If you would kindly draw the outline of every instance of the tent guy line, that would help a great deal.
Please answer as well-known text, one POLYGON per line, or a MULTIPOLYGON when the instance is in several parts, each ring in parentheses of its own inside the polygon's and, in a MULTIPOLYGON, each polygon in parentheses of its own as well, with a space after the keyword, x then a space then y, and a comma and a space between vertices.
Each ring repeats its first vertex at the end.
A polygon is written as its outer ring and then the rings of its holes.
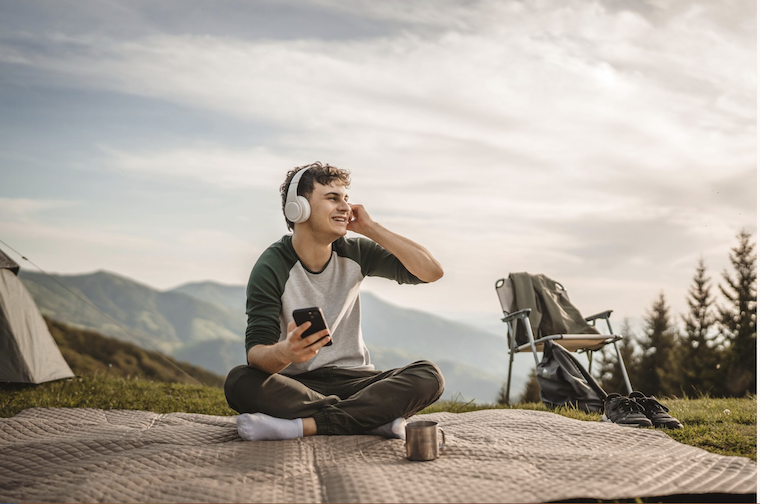
POLYGON ((173 367, 189 378, 198 385, 202 385, 202 383, 178 366, 150 344, 145 338, 141 338, 131 332, 119 322, 107 314, 102 311, 88 300, 84 298, 54 277, 50 275, 36 264, 0 238, 2 244, 17 254, 22 259, 30 263, 48 278, 54 281, 70 293, 108 319, 128 335, 135 341, 140 342, 152 350, 173 367))

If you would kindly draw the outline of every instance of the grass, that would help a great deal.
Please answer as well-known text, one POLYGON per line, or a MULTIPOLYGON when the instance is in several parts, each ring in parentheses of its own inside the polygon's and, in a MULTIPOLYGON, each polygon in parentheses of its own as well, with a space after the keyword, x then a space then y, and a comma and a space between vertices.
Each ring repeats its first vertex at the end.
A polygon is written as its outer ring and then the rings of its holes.
POLYGON ((671 409, 671 414, 679 418, 684 425, 684 430, 668 432, 671 437, 680 442, 699 447, 711 452, 726 455, 747 456, 757 461, 757 396, 749 398, 703 399, 673 399, 664 403, 671 409), (731 413, 723 413, 726 409, 731 413))
POLYGON ((122 377, 99 373, 65 381, 60 381, 36 385, 0 384, 0 417, 10 417, 27 408, 44 407, 115 409, 144 410, 158 413, 185 412, 228 416, 238 414, 227 405, 222 388, 178 383, 157 382, 137 377, 122 377))
MULTIPOLYGON (((660 429, 672 438, 682 443, 701 448, 713 453, 724 455, 748 457, 757 462, 757 396, 742 398, 712 398, 705 396, 695 399, 672 398, 659 401, 669 409, 671 415, 679 419, 685 427, 681 430, 660 429)), ((516 408, 546 411, 552 411, 563 416, 584 421, 601 421, 601 414, 584 412, 574 408, 547 408, 541 403, 528 403, 510 406, 465 402, 455 397, 450 400, 440 401, 425 409, 422 413, 446 412, 460 413, 485 409, 516 408)))
MULTIPOLYGON (((0 384, 0 417, 10 417, 27 408, 51 407, 144 410, 158 413, 185 412, 227 416, 237 413, 228 407, 222 388, 152 381, 142 378, 113 376, 106 373, 98 373, 71 380, 36 385, 0 384)), ((748 457, 757 461, 757 396, 743 398, 666 399, 661 401, 686 427, 682 430, 662 430, 676 440, 718 454, 748 457), (731 414, 723 413, 727 408, 731 414)), ((505 408, 517 408, 548 411, 542 403, 532 403, 509 406, 467 402, 455 397, 449 400, 442 400, 425 409, 421 413, 446 412, 460 413, 484 409, 505 408)), ((600 421, 601 415, 586 413, 574 408, 558 408, 551 411, 567 417, 585 421, 600 421)))
POLYGON ((197 383, 219 387, 223 386, 224 378, 200 367, 179 361, 158 352, 147 350, 136 345, 94 332, 68 325, 52 319, 46 319, 49 329, 64 358, 76 376, 92 375, 98 373, 124 377, 129 376, 141 376, 147 379, 162 382, 197 383))

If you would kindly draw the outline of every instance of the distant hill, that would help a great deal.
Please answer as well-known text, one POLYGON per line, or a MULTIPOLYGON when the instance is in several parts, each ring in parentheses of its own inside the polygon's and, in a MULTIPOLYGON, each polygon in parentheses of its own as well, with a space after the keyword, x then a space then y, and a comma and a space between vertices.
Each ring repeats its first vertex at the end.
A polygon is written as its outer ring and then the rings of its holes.
MULTIPOLYGON (((397 306, 382 300, 371 293, 362 291, 361 295, 362 309, 362 331, 367 344, 376 348, 402 349, 410 355, 432 359, 449 359, 491 372, 500 373, 508 360, 505 338, 497 338, 487 332, 469 325, 447 320, 429 313, 397 306)), ((234 312, 245 312, 245 286, 229 286, 207 282, 185 284, 169 292, 180 292, 210 303, 218 303, 234 312)))
POLYGON ((246 295, 246 287, 243 285, 226 285, 209 281, 204 282, 196 282, 184 284, 169 291, 182 293, 203 301, 226 308, 234 313, 245 313, 246 295))
MULTIPOLYGON (((177 292, 161 292, 123 277, 102 270, 91 274, 79 275, 51 275, 56 279, 89 301, 116 321, 130 329, 142 345, 149 345, 165 352, 170 352, 189 343, 213 339, 239 340, 245 329, 245 319, 224 307, 201 301, 196 298, 177 292)), ((124 333, 118 326, 72 295, 64 288, 46 275, 22 270, 19 275, 44 315, 71 324, 92 329, 115 338, 134 340, 124 333)))
MULTIPOLYGON (((245 287, 224 285, 212 282, 190 283, 165 292, 161 292, 126 278, 103 271, 84 275, 53 275, 56 279, 89 301, 128 329, 132 336, 126 334, 115 324, 44 275, 23 271, 20 275, 44 315, 76 327, 90 329, 149 348, 153 348, 223 376, 234 366, 245 363, 244 335, 246 322, 245 309, 245 287)), ((483 330, 423 312, 392 305, 367 292, 362 292, 362 330, 373 361, 377 369, 390 369, 421 359, 431 360, 440 366, 447 380, 445 398, 459 394, 466 400, 475 399, 481 402, 493 402, 506 375, 508 360, 505 341, 483 330)), ((513 391, 521 390, 530 369, 530 362, 517 360, 513 377, 513 391)))
POLYGON ((195 383, 186 373, 205 385, 223 387, 224 378, 201 368, 152 351, 145 350, 133 344, 124 342, 92 331, 75 328, 54 320, 46 319, 51 333, 62 353, 75 375, 81 376, 101 373, 118 377, 139 377, 164 382, 195 383))
POLYGON ((172 355, 177 358, 189 362, 196 363, 216 373, 226 376, 232 368, 239 365, 246 364, 246 359, 244 341, 241 339, 236 341, 226 340, 209 340, 187 344, 180 348, 174 351, 172 355))
POLYGON ((421 356, 433 360, 449 360, 461 363, 487 373, 502 374, 506 369, 509 357, 505 340, 475 327, 452 321, 421 311, 393 305, 368 292, 361 292, 363 333, 367 344, 389 348, 401 348, 412 354, 421 356))

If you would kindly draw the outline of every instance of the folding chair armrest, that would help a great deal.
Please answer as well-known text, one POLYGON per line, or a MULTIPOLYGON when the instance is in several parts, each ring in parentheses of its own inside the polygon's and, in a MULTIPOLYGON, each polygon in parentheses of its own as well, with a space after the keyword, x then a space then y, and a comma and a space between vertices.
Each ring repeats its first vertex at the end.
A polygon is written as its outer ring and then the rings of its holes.
POLYGON ((586 322, 590 322, 601 318, 605 319, 609 319, 610 315, 613 311, 614 310, 609 310, 602 312, 585 318, 586 322))
POLYGON ((508 323, 517 318, 524 318, 530 316, 531 308, 526 308, 521 310, 513 312, 507 315, 501 319, 503 322, 508 323))

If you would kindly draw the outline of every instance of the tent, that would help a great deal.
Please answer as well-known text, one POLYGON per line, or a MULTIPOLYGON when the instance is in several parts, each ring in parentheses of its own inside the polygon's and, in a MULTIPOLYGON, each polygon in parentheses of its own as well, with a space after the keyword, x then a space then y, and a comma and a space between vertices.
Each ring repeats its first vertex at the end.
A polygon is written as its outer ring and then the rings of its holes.
POLYGON ((32 297, 18 277, 19 265, 0 249, 0 381, 31 383, 37 384, 58 379, 70 378, 74 375, 49 331, 48 327, 32 297))

